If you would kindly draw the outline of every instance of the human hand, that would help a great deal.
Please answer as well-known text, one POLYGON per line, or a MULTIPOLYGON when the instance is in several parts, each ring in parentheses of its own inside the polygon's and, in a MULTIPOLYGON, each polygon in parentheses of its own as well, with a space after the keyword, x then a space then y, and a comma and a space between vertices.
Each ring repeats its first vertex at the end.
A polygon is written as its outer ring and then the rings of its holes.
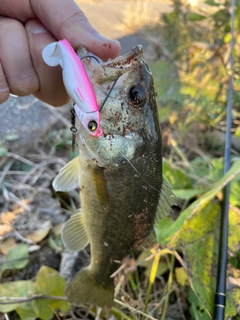
POLYGON ((64 39, 68 40, 75 50, 81 45, 85 46, 88 50, 105 60, 116 57, 119 53, 120 49, 120 44, 115 40, 111 40, 100 35, 90 24, 84 14, 73 0, 23 0, 19 1, 11 0, 0 0, 0 104, 8 99, 10 93, 21 96, 33 94, 39 99, 52 105, 57 106, 62 105, 68 102, 69 98, 65 90, 62 80, 62 73, 60 67, 51 68, 45 64, 42 58, 42 51, 45 46, 52 42, 64 39))

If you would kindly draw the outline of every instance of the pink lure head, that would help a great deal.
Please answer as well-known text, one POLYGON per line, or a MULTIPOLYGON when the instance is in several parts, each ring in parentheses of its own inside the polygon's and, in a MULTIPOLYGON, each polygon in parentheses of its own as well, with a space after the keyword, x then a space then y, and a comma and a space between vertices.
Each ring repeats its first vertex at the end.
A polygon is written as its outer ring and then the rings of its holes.
POLYGON ((102 130, 100 127, 100 114, 95 95, 90 81, 81 60, 77 55, 67 40, 63 40, 52 43, 45 47, 42 54, 44 62, 50 66, 55 66, 59 65, 62 67, 63 81, 68 94, 76 104, 74 108, 82 125, 89 134, 93 136, 98 137, 102 135, 102 130))

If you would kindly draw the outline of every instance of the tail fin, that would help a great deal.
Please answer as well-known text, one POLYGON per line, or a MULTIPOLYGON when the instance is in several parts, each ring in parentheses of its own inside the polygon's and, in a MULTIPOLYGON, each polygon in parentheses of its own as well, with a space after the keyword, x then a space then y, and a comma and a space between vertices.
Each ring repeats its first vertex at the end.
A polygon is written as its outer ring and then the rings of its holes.
POLYGON ((94 278, 91 274, 90 268, 85 268, 73 278, 67 286, 65 290, 65 294, 69 302, 74 305, 80 305, 85 303, 88 304, 92 304, 101 307, 105 306, 110 307, 113 305, 114 293, 114 284, 113 279, 108 279, 112 281, 107 286, 97 284, 94 279, 94 278))

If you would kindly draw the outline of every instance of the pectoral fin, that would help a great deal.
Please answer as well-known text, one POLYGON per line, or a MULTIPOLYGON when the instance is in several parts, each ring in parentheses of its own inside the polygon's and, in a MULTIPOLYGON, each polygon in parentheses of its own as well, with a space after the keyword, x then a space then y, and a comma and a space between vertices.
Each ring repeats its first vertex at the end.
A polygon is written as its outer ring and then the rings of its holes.
POLYGON ((155 220, 155 224, 156 224, 164 217, 170 214, 172 210, 172 206, 175 205, 176 205, 176 198, 167 182, 163 182, 161 190, 161 193, 157 209, 155 220))
MULTIPOLYGON (((161 190, 161 193, 159 201, 155 218, 154 224, 157 224, 160 220, 166 216, 170 215, 172 208, 173 205, 176 205, 176 198, 167 182, 163 182, 161 190)), ((141 249, 151 248, 155 247, 158 243, 156 238, 156 234, 154 230, 152 230, 148 236, 143 241, 140 246, 141 249)))
POLYGON ((73 251, 77 251, 82 249, 86 247, 89 242, 89 241, 86 229, 84 223, 83 219, 83 215, 81 213, 77 213, 77 214, 72 215, 70 219, 63 225, 62 232, 62 239, 64 246, 73 251))
POLYGON ((153 248, 158 244, 156 237, 155 231, 153 229, 150 233, 143 241, 140 245, 138 249, 141 250, 143 250, 153 248))
POLYGON ((79 187, 79 182, 80 162, 79 157, 76 157, 63 167, 53 182, 53 187, 55 191, 70 191, 79 187))

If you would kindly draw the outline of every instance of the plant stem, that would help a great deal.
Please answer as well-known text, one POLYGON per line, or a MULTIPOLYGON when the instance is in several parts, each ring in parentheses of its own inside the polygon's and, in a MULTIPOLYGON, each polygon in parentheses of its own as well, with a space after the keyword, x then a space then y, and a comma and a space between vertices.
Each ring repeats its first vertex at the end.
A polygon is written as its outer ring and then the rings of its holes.
POLYGON ((163 311, 161 316, 161 320, 164 320, 166 316, 168 306, 169 302, 169 299, 171 288, 173 281, 173 274, 174 270, 175 256, 173 255, 171 255, 171 266, 170 270, 169 275, 167 286, 167 292, 164 304, 163 311))

